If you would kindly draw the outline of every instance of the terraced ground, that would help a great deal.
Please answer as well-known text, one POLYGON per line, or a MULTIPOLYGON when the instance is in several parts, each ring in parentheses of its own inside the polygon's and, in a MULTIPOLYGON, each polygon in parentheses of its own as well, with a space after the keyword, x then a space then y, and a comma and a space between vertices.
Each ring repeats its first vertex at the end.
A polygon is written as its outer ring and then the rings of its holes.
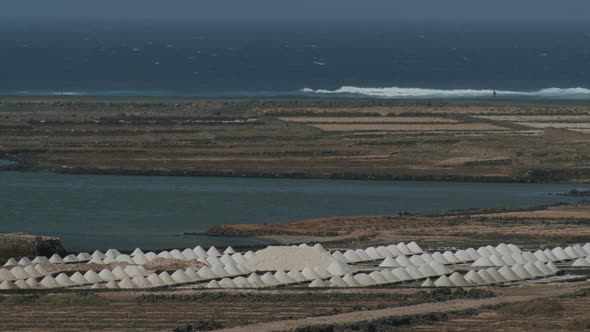
POLYGON ((0 166, 6 168, 86 173, 267 176, 501 181, 557 181, 590 182, 590 103, 577 102, 433 101, 357 100, 183 100, 66 98, 56 99, 1 97, 0 102, 0 157, 18 161, 18 165, 0 166))

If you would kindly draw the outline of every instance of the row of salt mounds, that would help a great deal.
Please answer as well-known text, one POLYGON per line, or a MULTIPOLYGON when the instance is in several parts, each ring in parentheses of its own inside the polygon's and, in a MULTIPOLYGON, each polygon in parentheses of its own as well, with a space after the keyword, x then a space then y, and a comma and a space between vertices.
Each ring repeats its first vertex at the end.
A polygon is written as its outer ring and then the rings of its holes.
POLYGON ((590 256, 586 256, 588 257, 580 258, 576 259, 572 264, 573 267, 590 267, 590 256))
POLYGON ((525 265, 515 265, 511 267, 505 266, 499 269, 495 268, 482 269, 477 271, 471 270, 464 276, 456 272, 448 277, 444 275, 433 281, 429 278, 422 285, 422 287, 454 287, 481 286, 499 284, 546 277, 556 274, 559 271, 552 262, 546 263, 538 262, 536 263, 528 263, 525 265))
POLYGON ((313 247, 299 247, 277 246, 271 246, 259 251, 251 258, 246 262, 246 267, 252 271, 269 271, 288 270, 295 269, 302 270, 308 267, 317 267, 321 266, 326 268, 337 260, 327 253, 321 251, 313 247))
POLYGON ((419 254, 424 252, 416 242, 412 242, 406 245, 403 241, 396 245, 372 247, 364 249, 357 249, 355 250, 351 249, 347 250, 343 253, 340 251, 336 251, 331 255, 335 258, 346 263, 353 263, 377 260, 384 259, 388 257, 394 257, 419 254))
MULTIPOLYGON (((424 254, 411 256, 409 258, 405 256, 399 256, 395 258, 391 257, 386 258, 378 265, 381 267, 401 267, 414 266, 418 267, 427 263, 436 262, 440 264, 445 265, 451 264, 447 258, 442 254, 435 252, 434 254, 422 253, 424 254)), ((450 252, 444 252, 449 254, 446 256, 453 260, 450 256, 454 254, 450 252)))
POLYGON ((55 254, 48 259, 47 257, 43 256, 38 256, 31 260, 27 257, 24 257, 17 261, 15 258, 9 258, 4 265, 5 267, 14 266, 27 266, 37 264, 48 264, 52 263, 57 264, 73 263, 86 262, 91 260, 91 255, 87 253, 83 252, 76 255, 71 254, 62 258, 62 257, 57 254, 55 254))
POLYGON ((35 278, 41 277, 49 274, 43 267, 42 265, 29 265, 24 267, 20 266, 15 266, 9 270, 5 268, 0 268, 0 282, 5 281, 25 280, 32 277, 35 278))

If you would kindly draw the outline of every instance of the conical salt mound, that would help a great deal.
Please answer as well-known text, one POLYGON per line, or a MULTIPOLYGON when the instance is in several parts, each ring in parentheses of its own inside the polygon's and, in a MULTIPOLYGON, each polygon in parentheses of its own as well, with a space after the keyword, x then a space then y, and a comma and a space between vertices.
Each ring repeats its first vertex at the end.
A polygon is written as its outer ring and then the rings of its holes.
POLYGON ((534 278, 544 277, 545 275, 532 263, 528 263, 522 268, 524 268, 526 272, 534 278))
POLYGON ((392 270, 392 274, 397 277, 400 281, 407 281, 415 279, 402 267, 400 267, 392 270))
POLYGON ((396 245, 400 252, 404 255, 408 255, 408 256, 413 254, 413 253, 407 246, 404 242, 401 242, 396 245))
POLYGON ((265 284, 263 280, 255 273, 253 273, 249 275, 247 279, 253 287, 265 287, 265 284))
POLYGON ((375 280, 368 275, 364 273, 360 273, 355 275, 354 276, 354 277, 359 284, 363 286, 372 286, 376 285, 376 284, 375 280))
POLYGON ((415 242, 413 241, 407 244, 407 248, 411 251, 416 254, 420 254, 424 252, 423 251, 422 248, 415 242))
POLYGON ((161 258, 168 259, 174 259, 174 257, 167 251, 163 251, 157 254, 157 256, 161 258))
POLYGON ((186 275, 190 278, 191 281, 197 281, 201 280, 201 278, 197 273, 194 268, 190 267, 185 270, 186 275))
POLYGON ((71 280, 65 273, 60 273, 55 279, 55 280, 60 286, 67 287, 74 286, 77 284, 71 280))
POLYGON ((435 271, 429 264, 424 264, 420 266, 419 265, 418 270, 426 277, 432 277, 440 275, 440 274, 435 271))
POLYGON ((223 253, 226 254, 233 254, 237 252, 230 246, 228 246, 224 251, 223 253))
POLYGON ((501 257, 494 255, 493 255, 489 257, 489 259, 493 264, 493 266, 503 266, 508 265, 501 257))
POLYGON ((116 249, 108 249, 106 253, 104 254, 107 256, 113 257, 114 258, 122 254, 116 249))
POLYGON ((24 267, 24 270, 29 276, 34 277, 40 277, 42 276, 36 268, 32 265, 29 265, 24 267))
POLYGON ((187 256, 186 258, 178 249, 173 249, 175 250, 170 251, 170 255, 175 259, 182 260, 187 260, 187 256))
POLYGON ((309 285, 310 288, 325 288, 330 286, 322 280, 320 279, 315 279, 317 280, 313 280, 309 285))
POLYGON ((339 276, 333 276, 328 282, 328 285, 329 283, 330 287, 341 288, 345 288, 349 287, 347 283, 339 276))
POLYGON ((153 273, 147 276, 147 280, 154 286, 152 287, 162 287, 168 285, 155 273, 153 273))
POLYGON ((413 266, 409 266, 405 268, 407 272, 413 279, 417 280, 426 278, 418 269, 417 267, 413 266))
POLYGON ((379 264, 380 267, 400 267, 400 264, 392 257, 386 257, 384 261, 379 264))
POLYGON ((500 253, 495 249, 496 248, 490 245, 486 246, 486 247, 488 250, 492 255, 501 256, 501 253, 500 253))
POLYGON ((586 267, 590 266, 590 262, 584 258, 577 258, 572 264, 572 266, 577 267, 586 267))
POLYGON ((133 265, 129 265, 124 268, 124 272, 130 277, 132 278, 136 276, 143 276, 145 275, 143 271, 137 266, 133 265))
POLYGON ((370 247, 366 249, 365 248, 365 253, 373 260, 383 259, 384 258, 374 247, 370 247))
POLYGON ((517 246, 513 244, 507 244, 508 248, 513 252, 511 253, 520 253, 521 251, 521 249, 517 246))
POLYGON ((498 270, 498 272, 502 277, 508 281, 515 281, 523 279, 521 278, 515 273, 514 272, 512 268, 507 266, 504 266, 498 270))
POLYGON ((89 284, 90 282, 84 278, 84 277, 81 273, 77 271, 70 277, 71 281, 78 285, 82 285, 89 284))
POLYGON ((429 278, 427 278, 421 285, 421 287, 435 287, 435 285, 433 281, 429 278))
POLYGON ((207 252, 207 255, 210 256, 222 256, 222 255, 218 250, 218 249, 213 246, 212 247, 211 246, 207 252))
POLYGON ((405 267, 410 266, 414 266, 414 264, 405 256, 399 256, 395 258, 396 261, 400 266, 405 267))
POLYGON ((579 258, 580 256, 580 254, 575 251, 571 246, 569 246, 564 249, 564 250, 567 255, 573 259, 579 258))
POLYGON ((575 245, 571 246, 573 250, 577 253, 579 257, 585 257, 590 255, 590 253, 586 252, 580 244, 573 244, 575 245))
POLYGON ((211 272, 215 274, 220 277, 224 277, 229 276, 229 275, 225 269, 221 266, 214 266, 211 268, 211 272))
POLYGON ((492 255, 492 253, 485 247, 481 247, 476 250, 478 254, 482 257, 488 257, 492 255))
POLYGON ((75 255, 71 254, 63 258, 63 262, 68 263, 77 263, 78 261, 77 257, 75 255))
POLYGON ((472 266, 477 267, 484 267, 495 266, 495 264, 489 258, 493 256, 486 257, 488 256, 482 256, 473 263, 472 266))
POLYGON ((38 273, 42 275, 42 276, 45 275, 49 274, 43 267, 42 265, 36 265, 34 266, 35 268, 38 272, 38 273))
POLYGON ((511 255, 503 255, 502 257, 501 255, 501 260, 505 262, 505 264, 511 266, 517 264, 517 262, 513 259, 511 255))
POLYGON ((238 288, 237 286, 231 279, 227 278, 223 278, 223 279, 219 281, 219 285, 223 288, 227 288, 232 289, 238 288))
POLYGON ((185 270, 176 270, 171 276, 172 279, 177 283, 185 283, 190 282, 192 281, 190 277, 183 271, 185 270))
POLYGON ((207 258, 208 256, 207 252, 200 246, 196 246, 193 250, 193 251, 198 257, 203 258, 207 258))
POLYGON ((389 281, 384 278, 382 274, 378 271, 374 271, 369 274, 369 275, 375 282, 376 284, 380 285, 389 283, 389 281))
POLYGON ((546 256, 542 250, 538 250, 533 253, 534 255, 537 259, 538 260, 545 263, 550 261, 550 259, 546 256))
POLYGON ((321 276, 320 276, 312 269, 308 267, 305 267, 301 272, 301 274, 307 279, 305 280, 310 280, 321 279, 321 276))
POLYGON ((456 264, 461 262, 453 253, 449 251, 445 251, 443 254, 443 255, 448 262, 452 264, 456 264))
POLYGON ((25 257, 21 258, 18 262, 18 265, 24 266, 28 266, 32 264, 31 260, 27 257, 25 257))
POLYGON ((158 275, 161 280, 167 285, 172 285, 176 283, 169 274, 168 272, 164 271, 158 275))
POLYGON ((206 258, 206 262, 207 262, 209 266, 213 267, 217 266, 222 267, 224 266, 224 263, 216 256, 210 256, 206 258))
POLYGON ((4 265, 5 267, 14 266, 18 265, 18 261, 14 258, 10 258, 4 265))
POLYGON ((362 259, 358 256, 354 250, 348 250, 342 255, 350 262, 360 262, 362 259))
POLYGON ((386 258, 389 257, 393 256, 389 250, 384 246, 378 246, 376 249, 380 255, 381 256, 386 258))
POLYGON ((268 272, 263 275, 262 275, 260 279, 263 281, 265 286, 276 286, 280 284, 281 284, 281 282, 275 278, 273 274, 269 272, 268 272))
POLYGON ((332 253, 332 257, 333 257, 339 261, 344 263, 348 262, 348 259, 339 251, 334 251, 336 252, 332 253))
POLYGON ((34 264, 48 264, 50 263, 48 258, 44 256, 37 256, 33 261, 34 264))
POLYGON ((401 281, 388 269, 384 269, 378 272, 386 279, 388 283, 397 283, 401 281))
POLYGON ((524 268, 522 265, 518 264, 511 267, 512 271, 518 276, 520 280, 529 279, 532 277, 524 268))
MULTIPOLYGON (((499 274, 499 270, 495 268, 489 268, 485 270, 495 281, 497 283, 504 283, 510 281, 510 280, 506 278, 500 273, 499 274)), ((507 266, 501 268, 499 269, 504 269, 508 270, 513 274, 509 267, 507 266)), ((517 277, 516 275, 513 276, 517 277)))
POLYGON ((100 283, 105 281, 93 270, 88 270, 84 275, 84 278, 89 281, 87 282, 94 283, 100 283))
POLYGON ((219 278, 217 277, 219 276, 212 272, 210 268, 206 266, 204 266, 200 268, 197 273, 201 278, 202 279, 210 279, 219 278))
POLYGON ((409 257, 409 260, 412 264, 416 266, 420 266, 426 264, 426 263, 420 256, 416 255, 409 257))
POLYGON ((551 251, 558 260, 558 261, 562 261, 569 260, 571 259, 563 249, 564 248, 558 247, 555 248, 551 250, 551 251))
POLYGON ((449 280, 456 286, 460 287, 464 287, 469 286, 469 284, 460 273, 456 272, 455 272, 449 276, 449 280))
POLYGON ((474 261, 480 258, 482 256, 473 248, 469 248, 465 250, 472 258, 474 261))
POLYGON ((150 288, 154 286, 147 280, 147 279, 142 276, 135 276, 132 280, 135 285, 139 288, 150 288))
POLYGON ((502 255, 510 255, 513 253, 507 245, 503 243, 502 243, 497 246, 496 245, 496 250, 502 255))
POLYGON ((105 286, 99 283, 95 283, 89 288, 94 289, 101 289, 105 288, 105 286))
POLYGON ((424 253, 420 255, 420 256, 424 262, 428 263, 435 262, 435 261, 430 254, 424 253))
POLYGON ((433 270, 436 271, 437 275, 440 275, 449 274, 450 272, 446 266, 436 261, 433 261, 428 263, 433 270))
POLYGON ((184 257, 189 260, 197 260, 199 257, 192 249, 188 249, 188 248, 183 251, 182 252, 183 257, 184 257))
POLYGON ((11 281, 6 280, 1 283, 0 284, 0 290, 13 290, 18 289, 20 288, 11 281))
POLYGON ((121 280, 127 277, 129 277, 122 267, 120 266, 116 266, 112 271, 112 272, 117 278, 117 280, 121 280))
POLYGON ((236 254, 232 254, 231 257, 233 260, 234 261, 239 264, 243 264, 243 265, 247 263, 247 261, 244 256, 240 253, 234 253, 236 254))
POLYGON ((553 262, 560 260, 553 254, 551 250, 547 249, 543 250, 543 252, 548 259, 553 262))
POLYGON ((252 284, 244 277, 242 276, 241 276, 234 278, 233 281, 237 288, 253 288, 252 284))
POLYGON ((362 285, 350 274, 348 274, 341 278, 349 287, 359 287, 362 285))
POLYGON ((90 264, 105 265, 105 262, 101 259, 97 258, 93 258, 87 263, 90 264))
POLYGON ((533 263, 538 260, 537 259, 532 253, 527 251, 528 252, 522 252, 522 256, 524 257, 527 262, 533 263))
POLYGON ((473 258, 464 250, 459 250, 455 252, 455 258, 456 256, 458 260, 462 262, 468 262, 473 261, 473 258))
POLYGON ((91 260, 92 257, 91 257, 89 253, 84 252, 80 252, 76 257, 77 258, 79 262, 85 262, 91 260))
POLYGON ((559 272, 559 270, 555 265, 553 262, 550 262, 546 264, 546 266, 551 272, 552 270, 552 274, 555 274, 559 272))
POLYGON ((91 254, 92 258, 95 258, 103 260, 103 259, 107 257, 106 256, 105 254, 98 250, 94 251, 92 255, 91 254))
POLYGON ((495 284, 498 282, 484 269, 480 269, 482 270, 478 270, 477 273, 482 280, 487 284, 495 284))
POLYGON ((474 285, 478 285, 479 286, 488 284, 484 279, 480 277, 478 273, 474 270, 470 270, 464 277, 465 280, 474 285))
POLYGON ((10 271, 16 278, 17 279, 26 279, 32 276, 28 274, 23 267, 19 266, 14 266, 10 271))
POLYGON ((242 264, 238 264, 237 267, 237 268, 241 273, 242 274, 248 274, 252 272, 252 271, 247 268, 247 267, 242 264))
POLYGON ((124 277, 118 284, 119 288, 124 289, 135 289, 139 287, 128 277, 124 277))
POLYGON ((295 283, 296 281, 290 277, 289 278, 288 274, 281 270, 278 270, 274 275, 275 278, 282 284, 288 284, 295 283))
POLYGON ((50 275, 48 275, 41 280, 40 284, 45 288, 56 288, 61 287, 54 278, 50 275))
POLYGON ((388 251, 392 254, 393 257, 395 257, 403 255, 395 245, 390 245, 386 247, 388 251))
POLYGON ((227 264, 224 268, 228 275, 233 276, 239 275, 243 274, 237 267, 236 265, 232 264, 227 264))
POLYGON ((454 285, 449 279, 449 278, 443 275, 444 276, 440 276, 435 282, 434 280, 434 286, 439 287, 453 287, 454 285))
POLYGON ((120 288, 118 284, 115 280, 110 280, 110 281, 106 283, 106 288, 111 289, 118 289, 120 288))
POLYGON ((54 264, 64 264, 64 262, 62 258, 57 254, 53 254, 49 260, 49 261, 54 264))
POLYGON ((98 273, 99 277, 105 281, 107 281, 118 280, 117 276, 113 274, 114 273, 110 270, 108 269, 104 269, 98 273))
POLYGON ((306 281, 306 279, 301 273, 299 270, 291 269, 287 274, 288 276, 297 282, 301 282, 306 281))
POLYGON ((131 254, 132 257, 136 256, 141 254, 142 255, 146 254, 139 248, 136 248, 131 254))
POLYGON ((30 278, 25 281, 29 288, 32 289, 36 289, 43 288, 43 286, 35 279, 37 278, 30 278))
POLYGON ((528 263, 528 262, 521 253, 515 253, 511 255, 511 258, 518 264, 524 265, 524 264, 528 263))
POLYGON ((541 271, 543 275, 544 276, 548 276, 552 274, 552 271, 547 268, 545 264, 546 263, 540 262, 542 261, 538 261, 534 263, 535 267, 541 271))
POLYGON ((442 253, 438 252, 434 252, 432 255, 433 259, 442 264, 447 265, 451 263, 446 259, 442 253))
POLYGON ((368 261, 372 260, 366 253, 363 249, 358 249, 354 251, 360 259, 360 261, 368 261))
POLYGON ((205 287, 205 288, 212 289, 218 289, 223 287, 215 280, 211 280, 205 287))
POLYGON ((344 264, 338 261, 334 261, 327 267, 327 271, 333 276, 342 276, 350 272, 347 266, 344 264))
POLYGON ((317 243, 312 247, 320 251, 321 252, 328 253, 328 252, 321 244, 317 243))

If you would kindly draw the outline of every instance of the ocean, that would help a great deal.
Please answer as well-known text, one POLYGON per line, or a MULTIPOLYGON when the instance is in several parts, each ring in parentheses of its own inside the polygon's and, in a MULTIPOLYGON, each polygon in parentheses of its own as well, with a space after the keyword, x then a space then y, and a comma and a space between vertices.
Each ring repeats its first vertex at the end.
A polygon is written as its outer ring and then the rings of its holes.
POLYGON ((37 21, 5 20, 0 23, 0 95, 69 95, 191 97, 223 97, 432 98, 490 98, 493 90, 497 90, 498 98, 561 99, 590 99, 590 22, 479 22, 319 21, 302 22, 258 21, 209 22, 197 21, 37 21))

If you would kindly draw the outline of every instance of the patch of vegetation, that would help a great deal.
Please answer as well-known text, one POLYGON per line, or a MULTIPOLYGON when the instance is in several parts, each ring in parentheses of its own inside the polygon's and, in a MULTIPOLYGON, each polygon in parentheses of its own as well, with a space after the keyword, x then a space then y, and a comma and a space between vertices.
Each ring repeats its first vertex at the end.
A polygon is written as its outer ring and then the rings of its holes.
POLYGON ((590 295, 590 288, 583 288, 575 291, 574 296, 579 297, 589 297, 590 295))
POLYGON ((6 305, 52 305, 56 306, 69 305, 100 305, 109 303, 109 300, 89 292, 83 292, 81 293, 55 294, 29 295, 22 295, 4 296, 0 297, 0 303, 6 305))
POLYGON ((557 300, 551 299, 536 299, 531 301, 523 302, 513 303, 505 305, 499 310, 504 314, 514 314, 527 316, 534 315, 559 315, 563 312, 564 308, 557 300))
POLYGON ((564 196, 568 196, 583 197, 590 196, 590 190, 581 190, 573 189, 565 193, 561 193, 557 195, 564 196))
POLYGON ((569 321, 568 321, 565 327, 566 329, 575 331, 579 331, 586 330, 590 329, 590 318, 575 318, 569 321))
POLYGON ((222 324, 214 320, 200 320, 196 322, 197 323, 187 325, 182 327, 177 327, 172 331, 177 332, 182 332, 203 331, 209 331, 223 328, 225 326, 222 324))

